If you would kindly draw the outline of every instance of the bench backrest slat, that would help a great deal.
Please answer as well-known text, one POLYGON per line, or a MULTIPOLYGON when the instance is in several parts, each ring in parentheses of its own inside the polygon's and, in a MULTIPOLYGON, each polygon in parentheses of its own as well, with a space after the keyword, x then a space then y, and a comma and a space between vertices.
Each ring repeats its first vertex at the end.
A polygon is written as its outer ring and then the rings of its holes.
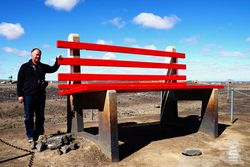
POLYGON ((76 42, 62 41, 58 40, 57 43, 57 48, 64 48, 84 50, 101 51, 111 52, 122 53, 126 53, 144 55, 158 56, 165 57, 184 58, 185 58, 185 54, 183 53, 171 52, 156 50, 147 49, 139 48, 135 48, 119 46, 110 45, 98 44, 89 43, 81 42, 76 42))
POLYGON ((176 52, 175 51, 171 52, 138 48, 98 44, 79 42, 57 41, 57 47, 70 49, 70 58, 65 58, 59 59, 58 63, 61 65, 70 65, 72 69, 78 69, 77 71, 73 70, 69 73, 58 73, 58 81, 68 81, 68 84, 59 84, 58 89, 62 90, 58 95, 64 95, 82 92, 107 90, 128 91, 141 91, 154 90, 175 89, 181 86, 186 86, 186 75, 178 75, 178 70, 186 70, 186 64, 179 64, 177 60, 179 58, 185 58, 185 54, 176 52), (158 56, 154 58, 151 57, 150 61, 124 60, 99 59, 93 58, 80 58, 80 50, 84 50, 95 51, 110 52, 130 54, 137 54, 143 56, 158 56), (108 74, 100 73, 97 74, 98 70, 92 73, 80 73, 80 66, 87 66, 120 68, 121 67, 126 68, 145 68, 143 74, 139 74, 133 69, 133 74, 129 74, 127 70, 119 69, 119 74, 117 74, 111 69, 108 74), (154 75, 150 74, 149 69, 160 69, 166 72, 166 74, 154 75), (164 57, 171 57, 170 62, 164 62, 159 62, 158 57, 163 57, 162 61, 164 61, 164 57))
POLYGON ((175 69, 186 69, 186 65, 184 64, 165 63, 151 62, 142 62, 134 61, 116 60, 111 60, 99 59, 81 58, 62 58, 64 59, 60 59, 59 62, 62 65, 70 65, 77 66, 75 65, 82 66, 98 66, 117 67, 126 67, 145 68, 156 68, 175 69))
POLYGON ((125 80, 123 81, 130 80, 138 81, 147 80, 162 80, 162 82, 166 80, 186 80, 186 76, 184 75, 143 75, 117 74, 73 74, 62 73, 58 74, 58 79, 61 81, 80 81, 84 80, 87 81, 100 80, 105 81, 110 80, 108 81, 115 80, 125 80))

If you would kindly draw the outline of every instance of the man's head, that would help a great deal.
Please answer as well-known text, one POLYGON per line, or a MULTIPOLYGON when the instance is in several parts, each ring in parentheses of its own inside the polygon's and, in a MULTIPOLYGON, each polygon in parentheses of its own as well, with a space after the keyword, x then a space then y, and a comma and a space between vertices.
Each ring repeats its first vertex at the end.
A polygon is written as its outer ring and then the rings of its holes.
POLYGON ((33 48, 31 51, 31 58, 33 63, 37 65, 40 61, 42 53, 40 49, 38 48, 33 48))

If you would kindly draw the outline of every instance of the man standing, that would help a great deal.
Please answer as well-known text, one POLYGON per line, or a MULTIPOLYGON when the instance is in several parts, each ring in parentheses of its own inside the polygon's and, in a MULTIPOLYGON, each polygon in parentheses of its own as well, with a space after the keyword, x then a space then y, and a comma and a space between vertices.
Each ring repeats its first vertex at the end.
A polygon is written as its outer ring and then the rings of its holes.
MULTIPOLYGON (((17 90, 18 100, 20 103, 24 103, 24 121, 26 130, 26 134, 29 142, 36 141, 39 135, 44 135, 44 123, 45 119, 44 114, 46 95, 46 91, 45 90, 48 84, 45 80, 45 73, 52 73, 57 71, 59 67, 58 62, 58 58, 56 58, 56 63, 52 66, 47 65, 40 62, 42 53, 39 48, 35 48, 31 50, 31 58, 28 62, 23 64, 20 68, 18 73, 17 86, 17 90), (34 121, 34 112, 35 114, 35 124, 34 121)), ((62 56, 60 54, 59 58, 62 56)))

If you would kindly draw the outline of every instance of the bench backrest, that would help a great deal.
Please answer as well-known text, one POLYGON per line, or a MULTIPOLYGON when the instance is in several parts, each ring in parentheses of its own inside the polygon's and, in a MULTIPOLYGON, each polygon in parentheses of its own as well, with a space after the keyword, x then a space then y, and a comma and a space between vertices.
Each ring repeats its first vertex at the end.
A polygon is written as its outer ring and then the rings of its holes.
POLYGON ((177 87, 186 84, 186 75, 178 75, 178 70, 185 70, 187 65, 178 63, 178 58, 185 58, 185 54, 183 53, 137 48, 119 46, 99 44, 87 43, 83 42, 65 41, 57 41, 57 47, 70 49, 71 56, 68 58, 63 58, 58 61, 60 65, 70 65, 71 69, 69 73, 58 73, 58 81, 68 81, 67 84, 59 84, 58 87, 61 91, 58 95, 66 95, 83 92, 96 91, 108 90, 127 91, 139 91, 162 90, 169 88, 177 87), (130 60, 122 60, 102 59, 88 58, 80 57, 80 50, 98 51, 105 52, 111 52, 127 54, 134 54, 144 56, 154 56, 156 61, 158 57, 167 57, 171 58, 170 62, 154 62, 130 60), (122 67, 131 68, 144 68, 146 73, 148 69, 166 69, 167 73, 163 75, 141 74, 129 74, 125 71, 121 74, 107 73, 109 74, 84 73, 80 73, 80 66, 93 66, 118 68, 122 67))

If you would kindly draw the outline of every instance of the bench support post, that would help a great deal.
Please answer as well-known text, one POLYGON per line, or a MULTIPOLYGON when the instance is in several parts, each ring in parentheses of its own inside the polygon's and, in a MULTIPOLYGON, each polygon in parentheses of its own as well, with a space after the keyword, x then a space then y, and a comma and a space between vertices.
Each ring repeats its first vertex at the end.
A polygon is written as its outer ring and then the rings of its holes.
POLYGON ((111 159, 111 161, 115 162, 119 161, 119 156, 118 133, 117 109, 117 96, 116 91, 112 90, 106 91, 82 93, 79 93, 74 95, 70 95, 69 104, 69 108, 74 111, 72 119, 72 128, 71 132, 75 134, 76 136, 81 137, 85 137, 91 140, 96 142, 98 144, 102 151, 107 157, 111 159), (83 118, 82 114, 84 109, 99 109, 98 118, 98 134, 96 135, 92 134, 88 132, 83 129, 83 118))
POLYGON ((204 132, 214 137, 217 137, 218 135, 218 89, 213 89, 210 95, 210 96, 205 99, 203 99, 202 104, 202 119, 199 130, 200 131, 204 132))
POLYGON ((118 136, 118 132, 117 113, 117 98, 116 91, 113 91, 109 90, 108 92, 107 90, 106 98, 104 103, 104 107, 103 111, 99 111, 99 131, 98 138, 99 144, 102 149, 107 156, 114 162, 115 162, 119 161, 119 155, 118 136))
POLYGON ((74 134, 77 134, 75 133, 83 131, 84 126, 83 121, 83 113, 82 109, 77 106, 78 105, 74 103, 74 101, 76 97, 73 95, 69 95, 67 98, 67 130, 68 134, 70 132, 74 134))
MULTIPOLYGON (((67 98, 67 128, 68 126, 67 132, 73 132, 71 133, 81 132, 83 129, 83 114, 82 109, 78 109, 80 108, 76 106, 78 104, 73 104, 74 99, 74 95, 69 95, 67 98)), ((69 49, 68 52, 68 57, 79 58, 80 58, 80 50, 78 49, 69 49)), ((68 41, 78 42, 80 41, 80 37, 79 34, 69 34, 68 39, 68 41)), ((81 71, 80 66, 71 66, 70 69, 70 73, 80 73, 81 71)), ((77 84, 82 83, 79 81, 74 81, 73 84, 77 84)), ((72 84, 69 80, 68 84, 72 84)))
POLYGON ((178 117, 178 113, 177 100, 176 100, 174 91, 165 91, 162 98, 161 108, 161 112, 160 119, 163 126, 166 122, 167 123, 175 122, 175 121, 178 117))

